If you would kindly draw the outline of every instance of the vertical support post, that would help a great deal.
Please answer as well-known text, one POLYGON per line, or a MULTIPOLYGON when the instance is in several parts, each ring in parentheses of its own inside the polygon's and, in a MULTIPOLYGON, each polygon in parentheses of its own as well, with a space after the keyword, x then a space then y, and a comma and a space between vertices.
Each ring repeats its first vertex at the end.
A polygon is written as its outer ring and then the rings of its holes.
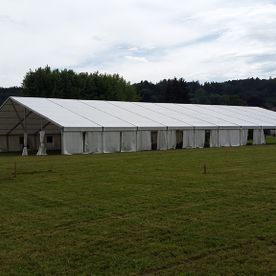
POLYGON ((22 156, 26 156, 28 155, 27 142, 28 137, 27 134, 27 127, 26 112, 26 108, 24 108, 24 119, 23 123, 24 129, 24 144, 23 149, 22 156))
POLYGON ((24 132, 26 132, 26 108, 24 108, 24 122, 23 120, 24 128, 24 132))
POLYGON ((82 153, 86 153, 86 132, 82 132, 82 144, 83 142, 82 149, 82 153))
POLYGON ((122 152, 122 131, 120 131, 120 147, 119 152, 122 152))
POLYGON ((193 144, 192 148, 196 148, 196 131, 194 127, 193 129, 193 144))
POLYGON ((169 148, 169 130, 167 126, 166 134, 166 138, 167 142, 166 140, 167 147, 167 151, 169 148))
POLYGON ((103 131, 104 133, 104 127, 102 127, 102 133, 101 131, 102 137, 102 153, 104 153, 104 136, 103 131))
POLYGON ((136 153, 138 150, 138 126, 136 129, 136 153))
POLYGON ((261 140, 261 144, 266 144, 266 136, 264 132, 264 128, 262 126, 261 128, 261 133, 260 131, 261 140), (262 141, 262 138, 264 138, 264 141, 262 141))
POLYGON ((63 131, 61 128, 60 133, 60 142, 61 154, 64 154, 64 150, 63 135, 63 131))
POLYGON ((218 126, 217 133, 217 147, 220 147, 220 137, 219 132, 219 128, 218 126))
POLYGON ((240 146, 244 145, 243 144, 243 139, 242 130, 242 126, 240 129, 240 146))

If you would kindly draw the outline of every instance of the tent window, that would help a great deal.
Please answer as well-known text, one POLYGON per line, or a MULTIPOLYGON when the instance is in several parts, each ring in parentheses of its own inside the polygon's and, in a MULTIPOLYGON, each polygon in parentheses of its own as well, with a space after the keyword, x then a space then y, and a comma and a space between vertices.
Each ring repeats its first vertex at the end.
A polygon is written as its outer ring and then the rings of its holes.
POLYGON ((211 133, 210 130, 205 130, 205 141, 204 146, 205 148, 209 148, 210 146, 210 137, 211 133))
POLYGON ((46 139, 47 144, 52 144, 53 142, 53 136, 47 136, 46 139))
POLYGON ((183 147, 183 131, 179 130, 177 130, 176 133, 176 149, 182 149, 183 147))
POLYGON ((157 131, 152 131, 151 134, 151 149, 153 150, 157 150, 157 135, 158 135, 157 131))
POLYGON ((19 144, 22 145, 24 144, 24 138, 25 137, 21 136, 19 138, 19 144))

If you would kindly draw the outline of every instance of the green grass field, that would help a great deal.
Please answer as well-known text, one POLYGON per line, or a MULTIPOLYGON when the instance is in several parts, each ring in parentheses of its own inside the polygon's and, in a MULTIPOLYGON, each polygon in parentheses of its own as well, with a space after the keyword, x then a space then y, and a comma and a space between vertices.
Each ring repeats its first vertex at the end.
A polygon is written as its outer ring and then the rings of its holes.
POLYGON ((141 274, 145 275, 212 274, 276 274, 276 145, 239 147, 235 148, 183 150, 161 152, 145 152, 141 153, 74 156, 21 157, 12 155, 0 155, 0 275, 10 275, 31 274, 44 275, 55 274, 132 275, 141 274), (17 177, 13 178, 14 160, 17 165, 17 177), (207 175, 203 174, 204 163, 207 167, 207 175))

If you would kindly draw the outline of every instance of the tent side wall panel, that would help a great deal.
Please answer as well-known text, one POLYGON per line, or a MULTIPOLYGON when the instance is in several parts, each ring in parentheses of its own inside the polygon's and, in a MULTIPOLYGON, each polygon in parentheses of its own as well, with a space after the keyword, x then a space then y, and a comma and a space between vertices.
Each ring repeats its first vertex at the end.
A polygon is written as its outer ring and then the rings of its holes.
POLYGON ((103 132, 103 152, 106 153, 120 152, 121 150, 121 133, 119 132, 103 132))
POLYGON ((102 153, 103 151, 103 132, 98 132, 94 131, 96 132, 86 132, 85 135, 85 153, 102 153))
POLYGON ((137 134, 137 151, 144 151, 151 150, 151 131, 138 131, 137 134))
POLYGON ((137 149, 137 136, 136 131, 131 131, 127 132, 122 132, 121 139, 121 152, 135 152, 137 149))
POLYGON ((79 154, 83 153, 83 133, 81 132, 63 132, 62 135, 62 153, 68 155, 75 154, 79 154))
POLYGON ((175 149, 176 147, 176 131, 174 130, 168 130, 167 133, 168 139, 167 137, 168 143, 168 149, 175 149))

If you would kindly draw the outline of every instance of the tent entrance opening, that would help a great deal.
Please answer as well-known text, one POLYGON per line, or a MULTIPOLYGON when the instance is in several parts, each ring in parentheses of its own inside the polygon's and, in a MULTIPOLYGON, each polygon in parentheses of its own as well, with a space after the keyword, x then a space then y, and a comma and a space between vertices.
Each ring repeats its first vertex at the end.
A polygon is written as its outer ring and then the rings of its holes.
POLYGON ((210 148, 210 137, 211 133, 210 130, 206 130, 205 133, 205 137, 204 148, 210 148))
POLYGON ((86 151, 86 132, 83 132, 82 135, 82 139, 83 143, 82 147, 83 145, 83 153, 87 152, 86 151))
POLYGON ((176 149, 182 149, 183 147, 183 131, 179 130, 177 130, 176 133, 176 149))
POLYGON ((157 150, 157 138, 158 132, 156 131, 151 131, 151 149, 153 150, 157 150))
POLYGON ((252 129, 248 129, 247 145, 252 145, 253 143, 253 136, 254 130, 252 129))

